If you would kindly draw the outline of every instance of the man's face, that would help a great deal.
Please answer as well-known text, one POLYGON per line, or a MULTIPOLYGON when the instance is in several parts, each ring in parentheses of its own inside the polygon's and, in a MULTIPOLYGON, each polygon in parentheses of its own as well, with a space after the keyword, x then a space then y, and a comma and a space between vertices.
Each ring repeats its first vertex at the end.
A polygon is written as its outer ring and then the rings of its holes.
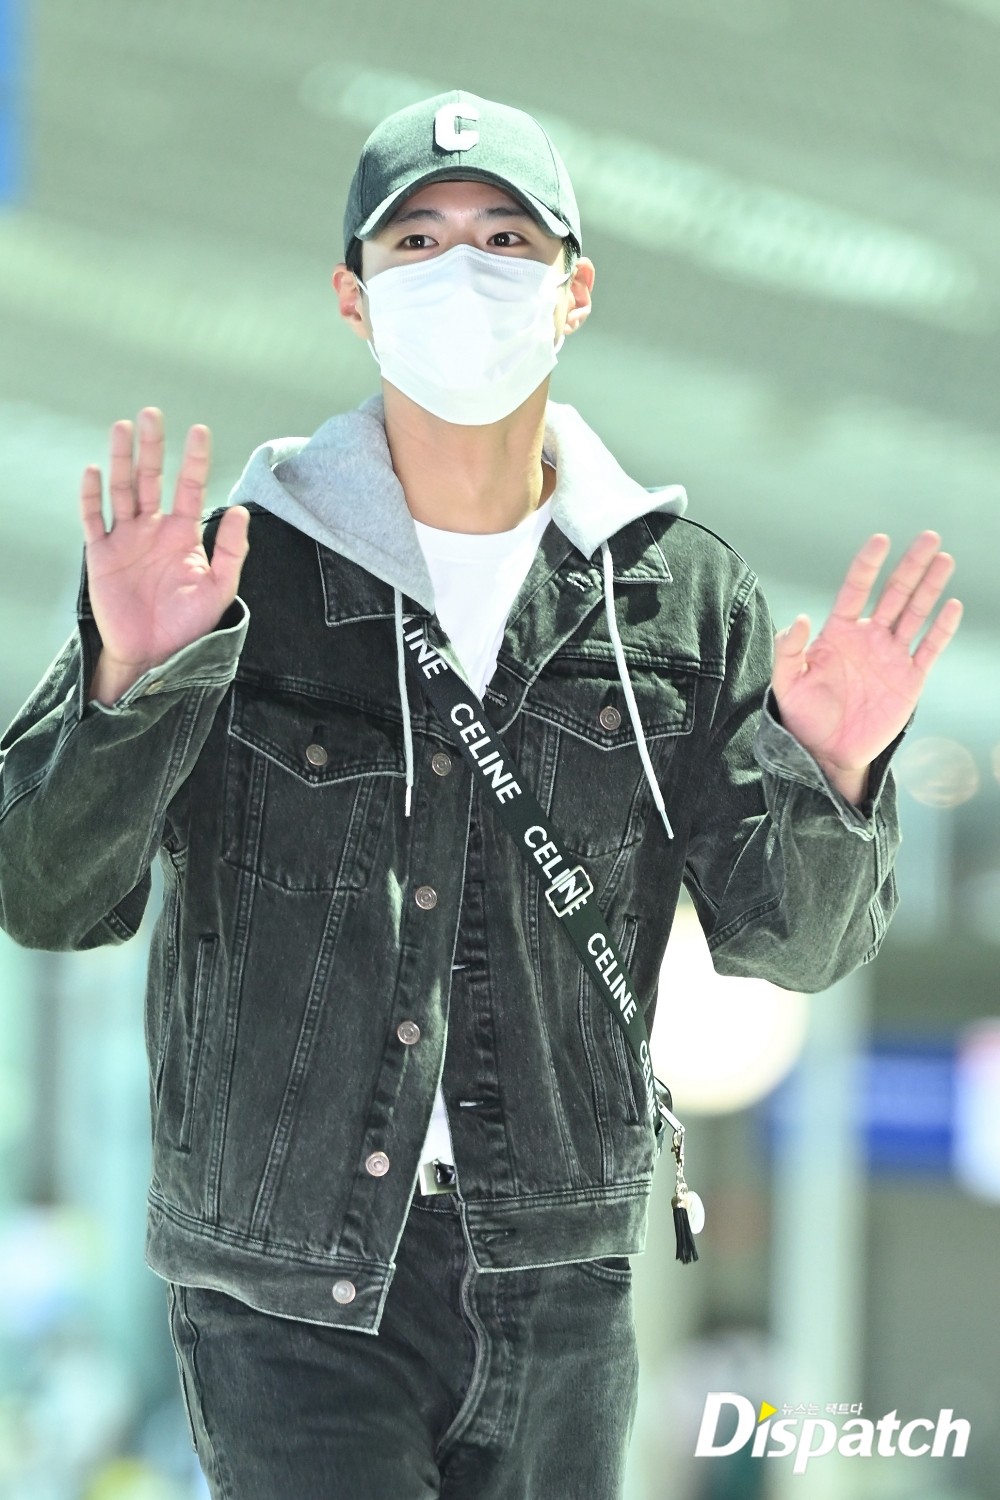
MULTIPOLYGON (((366 283, 382 272, 399 265, 430 259, 464 243, 497 256, 534 259, 548 265, 563 264, 563 240, 546 232, 530 213, 506 190, 478 180, 450 180, 425 185, 396 204, 392 217, 374 237, 362 243, 362 278, 366 283)), ((582 257, 577 263, 572 280, 560 288, 555 315, 556 333, 571 333, 588 314, 594 274, 593 263, 582 257)), ((372 336, 365 297, 359 297, 356 280, 341 262, 334 271, 333 284, 339 296, 341 313, 364 339, 372 336)))

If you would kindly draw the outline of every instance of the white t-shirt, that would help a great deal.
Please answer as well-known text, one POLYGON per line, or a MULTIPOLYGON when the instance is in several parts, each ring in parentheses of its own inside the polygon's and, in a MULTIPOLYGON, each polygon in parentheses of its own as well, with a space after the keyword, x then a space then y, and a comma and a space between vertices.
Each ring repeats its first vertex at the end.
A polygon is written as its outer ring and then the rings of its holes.
MULTIPOLYGON (((433 585, 437 616, 479 697, 493 675, 510 608, 528 572, 552 512, 550 499, 510 531, 486 534, 454 533, 414 522, 433 585)), ((443 1094, 439 1085, 420 1161, 436 1158, 453 1163, 454 1159, 443 1094)))
POLYGON ((543 533, 551 517, 551 503, 549 499, 511 531, 482 534, 449 532, 414 522, 433 585, 437 615, 479 697, 493 675, 510 608, 528 572, 543 533))

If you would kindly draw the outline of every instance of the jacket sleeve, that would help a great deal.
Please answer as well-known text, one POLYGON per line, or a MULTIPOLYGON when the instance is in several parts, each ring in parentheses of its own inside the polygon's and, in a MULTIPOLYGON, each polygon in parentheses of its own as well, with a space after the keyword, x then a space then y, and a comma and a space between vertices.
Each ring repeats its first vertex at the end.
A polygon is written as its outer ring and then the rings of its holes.
POLYGON ((783 987, 811 993, 825 988, 875 956, 898 900, 892 865, 900 839, 890 760, 902 734, 871 764, 867 800, 856 806, 837 792, 810 753, 783 726, 770 686, 774 632, 765 599, 751 574, 734 615, 727 648, 726 667, 688 850, 685 877, 718 973, 763 978, 783 987))
POLYGON ((89 606, 84 563, 76 627, 0 741, 0 926, 21 946, 52 950, 78 950, 125 941, 137 932, 151 890, 150 866, 161 843, 169 802, 192 769, 237 665, 250 617, 245 603, 237 596, 214 629, 144 674, 111 706, 85 700, 102 643, 89 606))

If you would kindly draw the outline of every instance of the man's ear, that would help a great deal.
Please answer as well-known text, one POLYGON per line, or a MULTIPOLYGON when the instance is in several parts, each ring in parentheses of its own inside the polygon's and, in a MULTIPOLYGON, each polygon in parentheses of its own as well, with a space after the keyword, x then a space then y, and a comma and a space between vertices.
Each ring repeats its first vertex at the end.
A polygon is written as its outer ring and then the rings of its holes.
POLYGON ((566 288, 572 298, 565 320, 564 329, 567 334, 576 331, 590 314, 592 303, 591 295, 597 270, 591 260, 581 257, 576 263, 572 277, 566 288))
POLYGON ((345 262, 340 262, 334 268, 331 279, 332 285, 338 299, 340 315, 358 336, 365 340, 370 338, 372 332, 363 295, 355 274, 349 270, 345 262))

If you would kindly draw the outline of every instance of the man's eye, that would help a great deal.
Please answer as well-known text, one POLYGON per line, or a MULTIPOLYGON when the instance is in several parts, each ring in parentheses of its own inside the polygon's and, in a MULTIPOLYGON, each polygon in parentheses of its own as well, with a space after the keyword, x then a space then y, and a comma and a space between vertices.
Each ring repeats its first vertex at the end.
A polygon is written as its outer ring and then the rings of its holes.
POLYGON ((401 248, 406 248, 421 249, 426 247, 422 244, 411 244, 412 241, 424 241, 428 239, 428 236, 421 234, 415 233, 406 236, 401 243, 401 248))
POLYGON ((498 246, 500 248, 505 248, 512 247, 515 241, 514 235, 512 231, 501 231, 491 237, 491 242, 500 240, 507 242, 498 246))

